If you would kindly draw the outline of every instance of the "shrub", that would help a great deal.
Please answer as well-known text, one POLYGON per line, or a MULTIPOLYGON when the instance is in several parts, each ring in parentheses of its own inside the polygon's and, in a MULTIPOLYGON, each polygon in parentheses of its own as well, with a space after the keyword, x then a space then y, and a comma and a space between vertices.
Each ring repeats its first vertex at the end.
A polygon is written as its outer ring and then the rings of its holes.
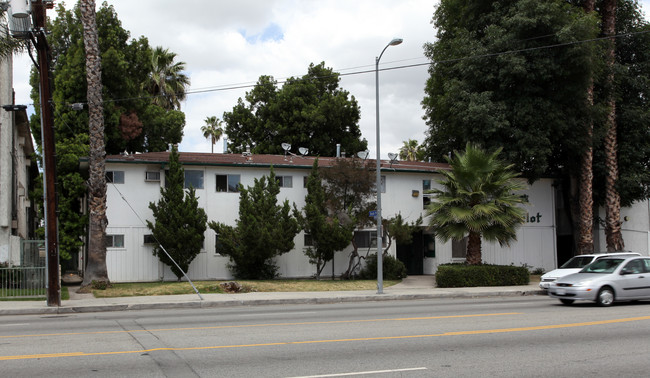
POLYGON ((436 275, 436 283, 437 287, 466 287, 489 286, 502 286, 525 285, 529 283, 530 274, 527 268, 514 266, 506 266, 482 264, 478 265, 456 264, 445 264, 439 266, 436 275))
MULTIPOLYGON (((407 269, 403 263, 391 255, 385 255, 382 260, 383 278, 387 280, 397 280, 405 278, 407 275, 407 269)), ((360 279, 377 279, 377 254, 372 254, 366 260, 366 265, 359 274, 360 279)))

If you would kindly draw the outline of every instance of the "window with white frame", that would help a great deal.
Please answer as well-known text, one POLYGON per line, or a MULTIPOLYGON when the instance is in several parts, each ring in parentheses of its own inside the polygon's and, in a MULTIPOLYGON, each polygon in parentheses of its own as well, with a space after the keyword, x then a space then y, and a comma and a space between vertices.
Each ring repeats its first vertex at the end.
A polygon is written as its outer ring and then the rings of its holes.
POLYGON ((203 189, 204 185, 204 172, 200 170, 184 170, 185 178, 184 187, 187 188, 192 187, 195 189, 203 189))
POLYGON ((276 176, 276 179, 280 187, 288 188, 292 188, 292 176, 276 176))
POLYGON ((124 171, 106 171, 105 174, 106 181, 109 183, 118 184, 124 184, 125 180, 124 175, 124 171))
POLYGON ((145 234, 143 238, 143 244, 154 244, 157 242, 152 234, 145 234))
POLYGON ((145 181, 154 182, 159 182, 160 180, 160 171, 146 171, 145 176, 145 181))
POLYGON ((218 234, 215 233, 215 254, 218 255, 222 255, 221 253, 223 250, 223 244, 220 239, 218 234))
POLYGON ((422 188, 423 197, 422 195, 423 203, 423 208, 425 209, 431 204, 431 200, 433 196, 433 194, 429 193, 431 190, 431 180, 427 179, 422 181, 423 183, 422 188))
POLYGON ((240 175, 236 174, 232 174, 224 175, 216 174, 216 192, 239 192, 239 185, 241 180, 240 175))
POLYGON ((313 239, 310 233, 304 233, 304 247, 313 247, 313 239))
POLYGON ((105 239, 107 248, 124 248, 124 235, 108 234, 105 239))
POLYGON ((355 231, 354 235, 354 239, 355 243, 358 248, 377 248, 377 233, 375 229, 375 231, 369 230, 363 231, 355 231))

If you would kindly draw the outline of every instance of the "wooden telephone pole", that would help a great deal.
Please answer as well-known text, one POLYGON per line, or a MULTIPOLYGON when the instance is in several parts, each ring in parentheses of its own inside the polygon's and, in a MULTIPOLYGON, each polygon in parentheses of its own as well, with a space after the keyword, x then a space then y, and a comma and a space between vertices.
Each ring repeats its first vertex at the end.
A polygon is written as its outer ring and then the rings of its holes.
POLYGON ((57 214, 56 185, 56 170, 54 129, 49 69, 49 48, 46 38, 46 8, 50 10, 53 6, 52 1, 37 0, 32 2, 32 15, 34 27, 31 37, 36 47, 40 84, 40 97, 43 159, 45 207, 45 221, 47 276, 48 280, 47 289, 47 306, 61 306, 61 293, 59 263, 57 214))

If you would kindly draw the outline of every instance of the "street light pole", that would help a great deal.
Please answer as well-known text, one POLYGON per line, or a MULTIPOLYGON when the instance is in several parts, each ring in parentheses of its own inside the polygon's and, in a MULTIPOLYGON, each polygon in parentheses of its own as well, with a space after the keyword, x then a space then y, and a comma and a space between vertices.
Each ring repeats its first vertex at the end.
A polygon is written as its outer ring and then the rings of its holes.
POLYGON ((403 40, 399 38, 393 38, 384 48, 376 59, 375 75, 376 77, 376 147, 377 151, 376 166, 376 176, 377 218, 377 294, 383 294, 383 254, 382 231, 381 195, 381 166, 380 143, 379 101, 379 62, 383 54, 388 47, 401 44, 403 40))

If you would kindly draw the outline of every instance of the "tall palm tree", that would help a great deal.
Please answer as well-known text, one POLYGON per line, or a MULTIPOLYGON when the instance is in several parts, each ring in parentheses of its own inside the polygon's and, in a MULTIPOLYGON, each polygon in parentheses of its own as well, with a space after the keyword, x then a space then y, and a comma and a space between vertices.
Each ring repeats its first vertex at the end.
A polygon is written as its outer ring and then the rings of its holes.
MULTIPOLYGON (((606 192, 605 208, 606 212, 605 228, 607 248, 608 251, 623 251, 624 247, 624 243, 621 231, 620 212, 620 196, 616 188, 616 183, 618 179, 617 140, 616 103, 614 96, 614 68, 616 57, 615 40, 607 40, 607 48, 605 54, 605 61, 607 65, 608 73, 606 79, 608 115, 606 125, 607 132, 604 142, 607 174, 605 182, 606 192)), ((602 6, 602 28, 604 36, 614 36, 616 33, 616 0, 604 0, 602 6)))
POLYGON ((223 134, 222 121, 215 116, 206 117, 205 121, 206 125, 202 126, 201 129, 205 138, 211 140, 212 153, 214 153, 214 146, 218 140, 222 137, 223 134))
POLYGON ((180 109, 180 102, 185 99, 186 95, 185 93, 190 84, 190 78, 182 72, 185 70, 185 62, 174 62, 177 54, 158 46, 152 50, 151 59, 151 69, 147 86, 147 90, 153 96, 153 102, 162 107, 169 110, 176 109, 180 109))
POLYGON ((103 105, 101 75, 101 63, 96 22, 95 0, 80 0, 81 19, 83 24, 83 37, 86 53, 86 63, 87 97, 89 113, 89 178, 88 182, 90 225, 87 263, 82 284, 82 290, 90 286, 95 281, 109 284, 106 262, 106 256, 105 233, 107 224, 106 208, 105 147, 103 105))
POLYGON ((423 160, 424 154, 423 148, 419 145, 417 140, 411 139, 407 141, 403 141, 403 146, 399 150, 399 159, 406 161, 418 161, 423 160))
MULTIPOLYGON (((594 249, 593 240, 593 138, 593 120, 591 117, 587 120, 584 138, 585 146, 585 150, 582 154, 580 164, 578 203, 578 221, 577 254, 586 254, 593 253, 594 249)), ((587 106, 591 109, 594 104, 594 85, 592 76, 587 94, 587 106)), ((595 6, 595 0, 586 0, 583 4, 583 9, 588 13, 594 12, 595 6)))
POLYGON ((525 220, 525 210, 519 205, 527 202, 524 198, 516 193, 527 188, 524 182, 516 178, 518 174, 512 170, 512 165, 507 165, 498 158, 501 148, 490 154, 468 143, 464 153, 456 152, 453 158, 446 158, 451 167, 450 171, 441 171, 443 178, 439 182, 443 189, 433 189, 434 199, 426 212, 431 216, 430 225, 441 240, 461 240, 468 235, 466 260, 468 264, 478 264, 482 263, 481 246, 481 238, 490 241, 497 241, 502 245, 508 245, 512 241, 516 241, 516 231, 525 220))

